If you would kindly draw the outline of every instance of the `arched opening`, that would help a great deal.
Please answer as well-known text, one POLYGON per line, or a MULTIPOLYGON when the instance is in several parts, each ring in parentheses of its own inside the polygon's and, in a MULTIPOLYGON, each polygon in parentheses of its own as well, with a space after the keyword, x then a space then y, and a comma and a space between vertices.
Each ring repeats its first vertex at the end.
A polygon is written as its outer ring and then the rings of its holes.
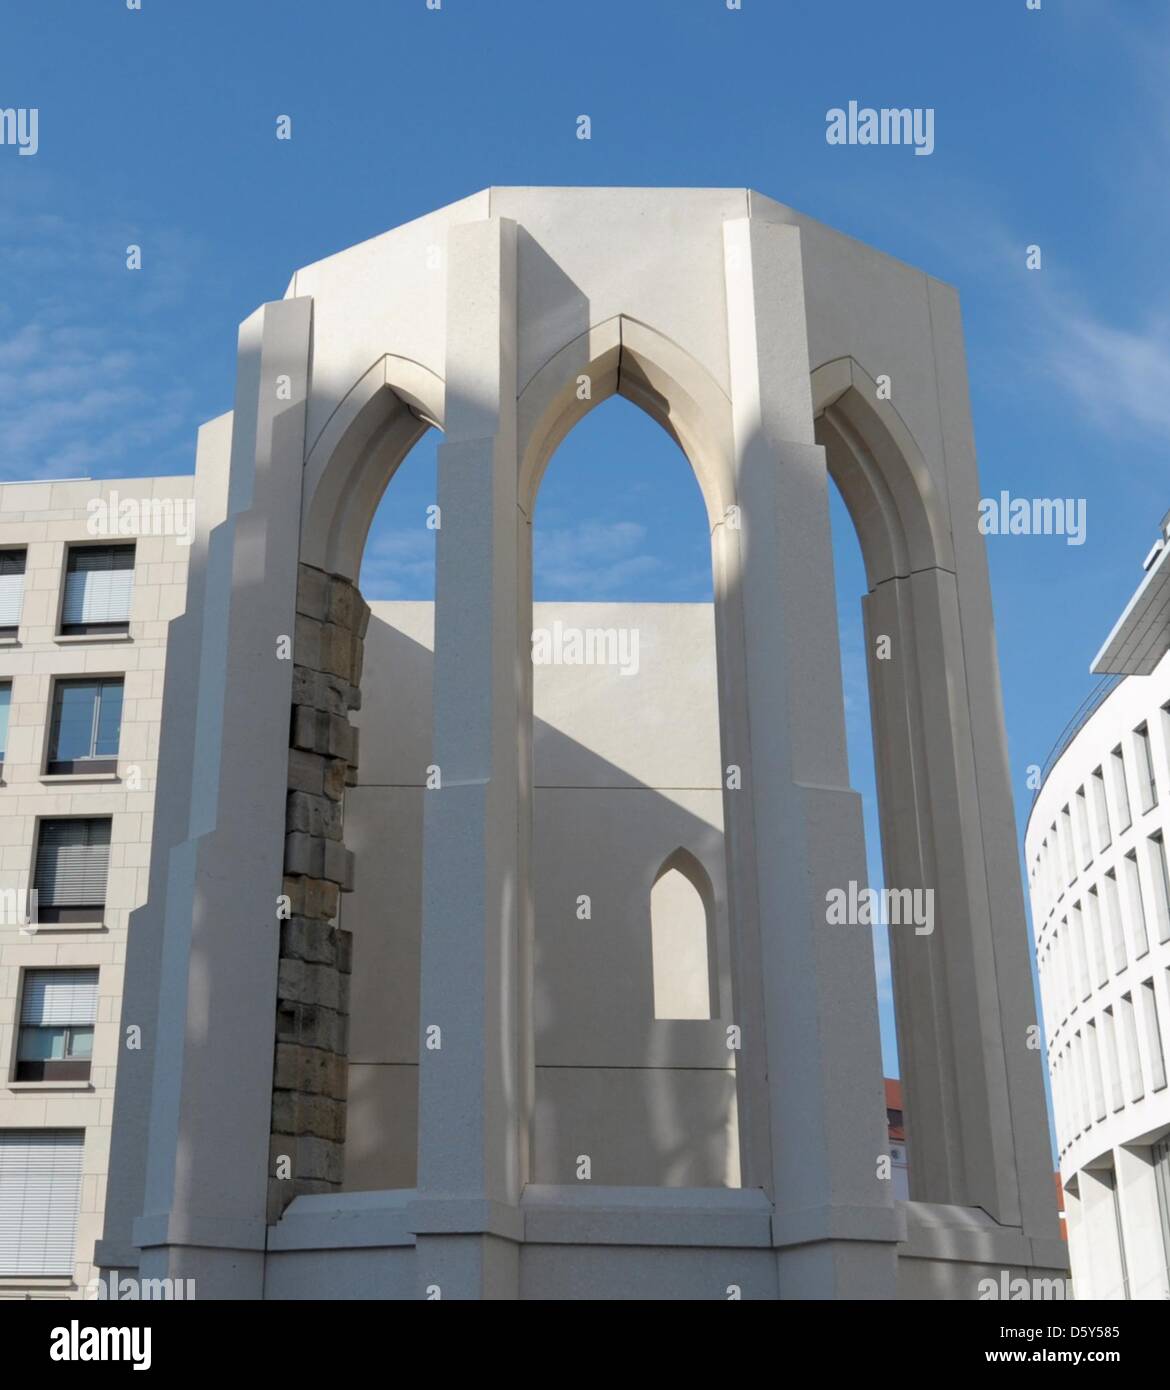
MULTIPOLYGON (((417 1169, 422 813, 430 752, 437 446, 442 403, 441 383, 415 366, 386 357, 355 384, 321 430, 308 456, 301 550, 302 580, 323 591, 320 674, 300 677, 293 690, 315 690, 319 724, 330 741, 344 742, 344 719, 357 731, 341 807, 344 856, 353 855, 347 874, 353 888, 336 899, 336 942, 320 930, 281 947, 294 957, 288 969, 316 989, 307 1056, 317 1064, 291 1077, 278 1066, 273 1116, 291 1108, 281 1086, 290 1086, 301 1133, 334 1141, 333 1172, 347 1191, 413 1188, 417 1169), (343 708, 345 687, 332 678, 330 649, 339 641, 334 610, 354 585, 369 611, 354 622, 358 655, 350 675, 357 699, 343 708), (342 1123, 334 1122, 329 1100, 343 1102, 342 1123), (340 977, 331 985, 323 976, 332 967, 340 977)), ((299 661, 309 650, 298 635, 299 661)), ((296 776, 306 772, 293 754, 296 776)), ((328 899, 319 914, 329 917, 328 899)))
POLYGON ((713 916, 713 894, 708 876, 694 856, 680 847, 663 863, 656 876, 651 892, 651 939, 653 963, 654 1018, 659 1019, 710 1019, 719 1012, 716 986, 718 965, 713 916))
POLYGON ((360 711, 354 717, 360 736, 357 779, 346 795, 345 841, 354 856, 354 891, 343 899, 341 925, 352 932, 347 1119, 344 1178, 345 1190, 411 1189, 416 1183, 419 1091, 418 1086, 423 816, 432 741, 431 699, 434 626, 437 431, 430 431, 416 443, 396 470, 374 512, 362 550, 359 588, 371 611, 364 642, 360 711))
POLYGON ((739 1170, 734 1055, 725 1042, 732 1011, 724 860, 719 707, 711 569, 710 515, 685 454, 656 421, 632 403, 612 398, 558 434, 561 444, 544 477, 533 519, 533 837, 535 1093, 532 1181, 568 1185, 579 1181, 584 1158, 593 1184, 628 1186, 738 1186, 739 1170))
MULTIPOLYGON (((867 590, 863 553, 854 525, 837 486, 830 491, 830 518, 833 546, 850 784, 862 799, 867 855, 867 885, 880 894, 885 885, 875 763, 875 736, 870 705, 868 653, 862 603, 867 590)), ((873 933, 884 1076, 896 1079, 899 1073, 888 930, 888 924, 875 923, 873 933)))
MULTIPOLYGON (((962 897, 962 846, 942 847, 936 841, 931 797, 952 795, 945 779, 954 775, 953 727, 932 719, 931 701, 953 684, 948 676, 939 682, 937 664, 946 655, 936 643, 922 643, 941 623, 955 564, 945 510, 918 447, 892 404, 855 360, 837 359, 812 373, 817 430, 837 492, 833 514, 852 781, 863 796, 871 887, 879 887, 887 926, 874 929, 880 1017, 887 1077, 897 1065, 911 1195, 917 1199, 976 1204, 957 1149, 960 1059, 954 1045, 955 1028, 971 1001, 951 997, 945 939, 934 930, 939 920, 965 921, 968 906, 962 897), (953 855, 951 871, 940 868, 940 853, 953 855), (852 597, 862 593, 860 624, 852 597)), ((950 950, 970 949, 960 936, 952 936, 950 950)))

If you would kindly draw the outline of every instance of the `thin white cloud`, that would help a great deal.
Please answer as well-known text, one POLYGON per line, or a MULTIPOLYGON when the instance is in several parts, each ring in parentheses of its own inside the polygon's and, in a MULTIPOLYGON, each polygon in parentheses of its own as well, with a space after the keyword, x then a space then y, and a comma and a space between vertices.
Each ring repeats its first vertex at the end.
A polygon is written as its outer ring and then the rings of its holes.
POLYGON ((107 220, 82 221, 40 213, 31 205, 32 191, 8 186, 0 197, 0 238, 14 291, 0 307, 0 480, 187 470, 194 464, 193 393, 182 370, 174 369, 185 349, 173 314, 165 312, 188 293, 194 248, 183 237, 156 230, 147 238, 107 220), (151 273, 125 270, 125 248, 146 239, 151 273))
POLYGON ((1148 429, 1163 435, 1170 431, 1170 319, 1161 313, 1138 327, 1117 326, 1090 311, 1054 300, 1041 330, 1045 349, 1041 359, 1042 368, 1063 388, 1087 420, 1097 426, 1115 431, 1119 425, 1148 429))
POLYGON ((385 600, 431 600, 434 593, 435 532, 421 524, 416 528, 383 530, 371 535, 366 547, 360 578, 360 587, 368 601, 385 600))
POLYGON ((709 590, 710 574, 696 574, 671 562, 660 550, 656 551, 647 547, 647 527, 635 521, 602 522, 587 520, 568 525, 537 527, 534 539, 534 578, 537 591, 546 597, 581 601, 644 597, 650 591, 684 601, 709 590))

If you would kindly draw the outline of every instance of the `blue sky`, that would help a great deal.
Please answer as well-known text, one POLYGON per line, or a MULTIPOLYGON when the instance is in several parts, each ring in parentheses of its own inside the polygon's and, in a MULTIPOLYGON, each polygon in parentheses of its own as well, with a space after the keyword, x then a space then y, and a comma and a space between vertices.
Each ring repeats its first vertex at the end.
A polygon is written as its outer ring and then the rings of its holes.
MULTIPOLYGON (((1059 537, 989 539, 1012 765, 1023 828, 1026 778, 1090 686, 1087 665, 1135 583, 1168 497, 1165 436, 1170 422, 1170 291, 1164 271, 1170 154, 1170 18, 1159 5, 1053 0, 1030 12, 1023 0, 905 0, 884 7, 854 0, 742 0, 592 0, 587 6, 534 0, 445 0, 437 13, 420 0, 258 3, 164 0, 62 0, 4 7, 0 105, 39 109, 39 151, 32 159, 0 147, 0 478, 190 472, 196 424, 231 407, 236 326, 258 303, 282 296, 293 269, 490 184, 749 185, 958 285, 962 297, 983 493, 1086 498, 1088 543, 1072 548, 1059 537), (827 146, 824 113, 853 99, 862 104, 934 107, 936 149, 928 159, 901 148, 827 146), (123 268, 128 243, 143 245, 142 272, 123 268), (1025 270, 1024 247, 1041 245, 1044 270, 1025 270), (293 140, 274 139, 276 115, 293 116, 293 140), (591 115, 592 140, 575 139, 578 114, 591 115)), ((554 459, 539 504, 538 594, 546 597, 684 599, 708 596, 707 548, 697 490, 669 441, 621 401, 593 414, 554 459)), ((371 540, 366 574, 386 595, 429 593, 429 540, 416 521, 433 492, 433 452, 424 442, 391 492, 371 540)), ((842 540, 839 569, 855 783, 873 804, 856 604, 862 583, 855 549, 842 540)))

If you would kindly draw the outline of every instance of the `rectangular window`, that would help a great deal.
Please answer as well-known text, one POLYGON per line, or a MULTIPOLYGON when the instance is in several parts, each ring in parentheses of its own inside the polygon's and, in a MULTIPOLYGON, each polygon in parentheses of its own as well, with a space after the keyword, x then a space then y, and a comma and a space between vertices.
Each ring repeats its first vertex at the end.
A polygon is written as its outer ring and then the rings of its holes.
POLYGON ((1056 1125, 1059 1141, 1066 1142, 1071 1129, 1068 1113, 1065 1085, 1065 1067, 1063 1053, 1057 1060, 1051 1073, 1053 1103, 1056 1113, 1057 1124, 1056 1125))
POLYGON ((47 1130, 0 1130, 0 1277, 58 1277, 74 1275, 74 1244, 81 1185, 84 1131, 47 1130))
POLYGON ((1144 1095, 1144 1084, 1140 1053, 1136 1018, 1131 994, 1127 993, 1121 997, 1121 1030, 1126 1059, 1126 1070, 1130 1101, 1140 1100, 1144 1095))
POLYGON ((1148 862, 1152 886, 1154 915, 1159 941, 1164 942, 1170 939, 1170 871, 1163 834, 1158 832, 1148 839, 1148 862))
POLYGON ((1063 1022, 1066 1012, 1063 1006, 1063 991, 1060 970, 1060 940, 1059 931, 1054 928, 1050 939, 1048 957, 1049 983, 1049 992, 1054 1010, 1053 1030, 1063 1022))
POLYGON ((1072 939, 1076 965, 1076 977, 1078 997, 1083 1000, 1088 999, 1091 993, 1091 986, 1082 912, 1079 902, 1074 904, 1070 916, 1072 931, 1072 939))
POLYGON ((85 1081, 89 1079, 97 1004, 98 971, 94 969, 47 969, 27 971, 24 977, 15 1081, 85 1081))
POLYGON ((1062 982, 1065 987, 1065 1018, 1076 1008, 1079 996, 1072 934, 1069 928, 1068 918, 1063 918, 1061 924, 1063 978, 1062 982))
POLYGON ((1137 774, 1139 786, 1139 802, 1142 813, 1147 812, 1157 804, 1157 790, 1150 737, 1148 725, 1144 723, 1134 730, 1136 752, 1137 774))
POLYGON ((1102 1034, 1104 1043, 1105 1061, 1114 1112, 1125 1107, 1125 1099, 1122 1086, 1115 1018, 1111 1007, 1105 1009, 1102 1015, 1102 1034))
POLYGON ((1129 1300, 1131 1296, 1127 1263, 1125 1240, 1119 1193, 1115 1171, 1110 1168, 1099 1171, 1099 1177, 1102 1183, 1109 1188, 1111 1194, 1113 1219, 1116 1247, 1120 1266, 1121 1284, 1121 1295, 1124 1300, 1129 1300))
POLYGON ((1079 1126, 1072 1075, 1073 1058, 1071 1044, 1065 1046, 1060 1065, 1061 1093, 1064 1119, 1065 1147, 1067 1148, 1079 1130, 1079 1126))
POLYGON ((1056 876, 1053 871, 1052 862, 1052 854, 1050 848, 1050 841, 1046 838, 1042 845, 1041 858, 1041 869, 1044 881, 1047 903, 1046 917, 1056 904, 1058 896, 1056 884, 1056 876))
POLYGON ((1163 750, 1165 756, 1164 765, 1168 780, 1170 783, 1170 701, 1161 707, 1161 726, 1163 750))
POLYGON ((1060 826, 1060 838, 1063 850, 1063 860, 1066 871, 1066 883, 1071 884, 1076 880, 1078 872, 1077 868, 1070 811, 1069 807, 1065 806, 1061 811, 1060 826))
POLYGON ((0 687, 0 764, 2 764, 6 755, 11 699, 11 682, 1 682, 0 687))
POLYGON ((1168 1272, 1170 1272, 1170 1136, 1152 1145, 1151 1154, 1161 1220, 1165 1257, 1168 1272))
POLYGON ((1125 939, 1124 924, 1120 903, 1119 889, 1114 871, 1110 870, 1101 881, 1104 889, 1103 909, 1107 922, 1112 951, 1114 973, 1119 973, 1126 968, 1128 962, 1125 939))
POLYGON ((18 634, 23 594, 26 563, 26 550, 2 550, 0 554, 0 638, 15 638, 18 634))
POLYGON ((1035 894, 1035 926, 1038 931, 1040 925, 1047 917, 1049 905, 1046 885, 1044 881, 1043 866, 1043 845, 1036 857, 1032 871, 1032 881, 1035 894))
POLYGON ((112 546, 71 546, 68 553, 61 631, 66 635, 102 635, 128 632, 133 584, 135 547, 132 543, 112 546))
POLYGON ((1087 801, 1084 786, 1077 790, 1073 803, 1080 854, 1081 867, 1087 867, 1092 860, 1093 856, 1092 842, 1089 834, 1087 801))
POLYGON ((1082 1035, 1078 1030, 1073 1039, 1074 1072, 1076 1080, 1079 1120, 1078 1131, 1082 1132, 1089 1128, 1092 1122, 1092 1111, 1088 1085, 1088 1074, 1084 1043, 1082 1035))
POLYGON ((116 772, 123 699, 123 679, 95 680, 61 680, 55 684, 50 732, 50 746, 47 773, 52 774, 116 772))
POLYGON ((1126 780, 1124 756, 1122 746, 1118 745, 1111 753, 1110 762, 1115 800, 1117 807, 1119 832, 1124 832, 1132 823, 1132 818, 1126 780))
POLYGON ((1085 899, 1086 917, 1086 927, 1094 971, 1094 977, 1098 986, 1103 986, 1108 982, 1109 973, 1098 892, 1095 887, 1088 892, 1085 899))
POLYGON ((1048 870, 1051 886, 1051 896, 1054 903, 1058 902, 1063 895, 1064 889, 1063 875, 1060 864, 1060 852, 1056 824, 1052 823, 1049 834, 1048 870))
POLYGON ((1122 867, 1125 880, 1127 907, 1132 928, 1132 938, 1135 957, 1139 958, 1149 951, 1148 933, 1139 872, 1135 851, 1132 851, 1122 859, 1122 867))
POLYGON ((111 818, 44 819, 40 825, 35 868, 35 885, 38 895, 38 920, 42 923, 65 922, 99 922, 103 916, 108 869, 111 818))
POLYGON ((1095 1021, 1090 1021, 1086 1027, 1085 1042, 1089 1060, 1089 1075, 1094 1117, 1098 1120, 1106 1119, 1107 1105, 1105 1096, 1097 1030, 1095 1021))
POLYGON ((1105 850, 1111 843, 1111 833, 1103 769, 1099 766, 1093 773, 1090 781, 1098 850, 1105 850))
POLYGON ((1150 1061, 1152 1089, 1156 1091, 1166 1087, 1167 1080, 1164 1052, 1162 1042, 1154 982, 1151 978, 1141 985, 1142 1010, 1148 1056, 1150 1061))

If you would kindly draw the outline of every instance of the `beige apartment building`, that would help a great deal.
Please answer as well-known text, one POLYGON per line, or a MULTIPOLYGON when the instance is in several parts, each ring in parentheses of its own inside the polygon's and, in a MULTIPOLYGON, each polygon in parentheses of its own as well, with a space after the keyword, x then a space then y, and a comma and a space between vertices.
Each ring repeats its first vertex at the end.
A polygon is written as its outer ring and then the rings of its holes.
POLYGON ((119 1047, 136 1045, 136 1037, 118 1038, 128 916, 146 897, 167 624, 184 606, 191 527, 192 477, 0 484, 0 1068, 0 1299, 82 1297, 95 1273, 91 1262, 104 1208, 115 1070, 119 1047))

